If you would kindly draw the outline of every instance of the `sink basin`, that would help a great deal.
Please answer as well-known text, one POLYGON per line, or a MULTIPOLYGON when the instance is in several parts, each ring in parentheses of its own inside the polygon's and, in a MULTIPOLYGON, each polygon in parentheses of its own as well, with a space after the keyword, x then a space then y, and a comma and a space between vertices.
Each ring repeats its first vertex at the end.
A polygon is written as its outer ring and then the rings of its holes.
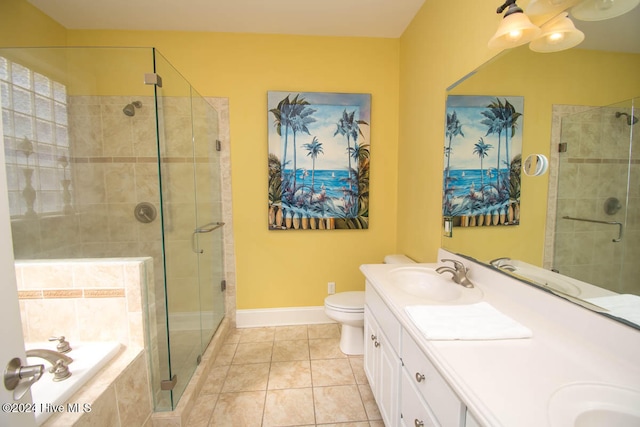
POLYGON ((400 267, 390 271, 390 275, 393 285, 400 290, 410 295, 435 301, 442 302, 457 300, 462 296, 464 291, 468 291, 461 286, 454 283, 448 275, 442 275, 438 273, 433 268, 413 266, 411 267, 400 267))
POLYGON ((632 427, 640 426, 640 391, 624 387, 600 383, 573 383, 558 389, 551 397, 548 406, 548 412, 549 422, 552 427, 599 427, 603 426, 632 427))

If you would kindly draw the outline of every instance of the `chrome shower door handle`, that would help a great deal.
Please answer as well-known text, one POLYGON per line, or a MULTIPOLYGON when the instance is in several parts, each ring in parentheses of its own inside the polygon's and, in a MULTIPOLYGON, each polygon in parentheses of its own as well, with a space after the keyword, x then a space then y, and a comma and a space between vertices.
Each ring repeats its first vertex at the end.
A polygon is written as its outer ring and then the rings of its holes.
POLYGON ((204 251, 202 249, 198 250, 196 240, 196 236, 197 232, 195 231, 192 233, 191 240, 192 251, 197 254, 202 254, 204 251))
POLYGON ((212 222, 200 227, 196 228, 193 233, 198 233, 198 234, 211 232, 225 225, 225 223, 223 222, 212 222))
POLYGON ((569 220, 585 222, 601 224, 610 225, 615 225, 619 226, 618 237, 611 240, 614 242, 620 242, 623 237, 623 229, 624 225, 620 222, 616 221, 607 221, 595 220, 583 218, 579 218, 567 216, 564 216, 561 218, 569 220))
POLYGON ((226 224, 223 222, 212 222, 200 227, 195 228, 192 234, 192 251, 195 253, 200 253, 201 255, 205 251, 201 249, 199 250, 197 249, 196 240, 196 235, 199 234, 209 233, 224 226, 226 224))

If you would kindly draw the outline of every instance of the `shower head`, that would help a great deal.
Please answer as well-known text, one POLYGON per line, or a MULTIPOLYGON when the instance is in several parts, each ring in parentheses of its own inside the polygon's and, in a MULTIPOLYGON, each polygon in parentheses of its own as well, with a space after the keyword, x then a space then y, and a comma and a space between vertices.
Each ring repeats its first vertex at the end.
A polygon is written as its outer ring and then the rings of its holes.
POLYGON ((629 115, 628 113, 622 112, 616 112, 615 114, 616 118, 618 118, 622 116, 625 116, 627 120, 626 120, 628 125, 630 126, 636 124, 638 121, 638 117, 637 117, 633 115, 629 115))
POLYGON ((131 103, 126 105, 123 109, 123 113, 128 116, 130 117, 135 116, 135 108, 139 108, 143 107, 141 101, 134 101, 131 103))

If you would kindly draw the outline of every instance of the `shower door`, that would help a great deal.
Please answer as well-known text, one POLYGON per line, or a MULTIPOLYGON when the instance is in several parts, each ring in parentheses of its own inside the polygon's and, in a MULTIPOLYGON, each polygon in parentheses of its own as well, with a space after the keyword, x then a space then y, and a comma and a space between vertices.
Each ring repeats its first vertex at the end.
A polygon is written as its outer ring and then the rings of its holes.
POLYGON ((196 218, 197 226, 194 232, 196 251, 198 255, 198 280, 201 321, 201 347, 203 353, 224 316, 224 285, 223 229, 224 225, 222 219, 220 153, 222 148, 218 139, 218 121, 217 112, 192 88, 193 137, 196 197, 196 218))
POLYGON ((164 392, 161 401, 170 401, 170 408, 160 405, 164 409, 175 409, 223 315, 220 283, 222 272, 222 226, 220 210, 219 166, 216 148, 217 130, 217 113, 190 85, 170 63, 156 51, 154 56, 156 80, 156 97, 158 121, 158 141, 162 203, 163 242, 165 278, 167 336, 168 346, 166 377, 162 378, 164 392))
POLYGON ((640 282, 634 265, 640 257, 639 221, 640 177, 638 170, 640 156, 634 148, 637 144, 638 136, 634 136, 634 118, 637 114, 633 100, 610 106, 590 109, 563 117, 561 125, 561 138, 553 267, 561 273, 618 293, 640 293, 640 282))

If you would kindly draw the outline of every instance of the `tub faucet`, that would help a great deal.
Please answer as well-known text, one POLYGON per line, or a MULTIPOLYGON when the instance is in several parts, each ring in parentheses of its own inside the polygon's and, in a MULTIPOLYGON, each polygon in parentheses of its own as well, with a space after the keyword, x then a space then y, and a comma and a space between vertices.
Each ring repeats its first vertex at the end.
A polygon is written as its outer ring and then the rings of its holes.
POLYGON ((441 262, 452 262, 454 265, 454 267, 444 266, 438 267, 435 272, 442 274, 446 272, 452 273, 452 280, 456 283, 464 287, 469 288, 473 288, 474 286, 472 282, 468 279, 467 274, 468 271, 464 265, 464 264, 458 261, 450 259, 442 259, 441 262))
POLYGON ((68 368, 68 364, 73 362, 72 358, 56 351, 45 349, 33 349, 26 351, 26 357, 36 357, 44 359, 51 363, 52 367, 48 371, 54 374, 53 381, 61 381, 72 375, 68 368))

